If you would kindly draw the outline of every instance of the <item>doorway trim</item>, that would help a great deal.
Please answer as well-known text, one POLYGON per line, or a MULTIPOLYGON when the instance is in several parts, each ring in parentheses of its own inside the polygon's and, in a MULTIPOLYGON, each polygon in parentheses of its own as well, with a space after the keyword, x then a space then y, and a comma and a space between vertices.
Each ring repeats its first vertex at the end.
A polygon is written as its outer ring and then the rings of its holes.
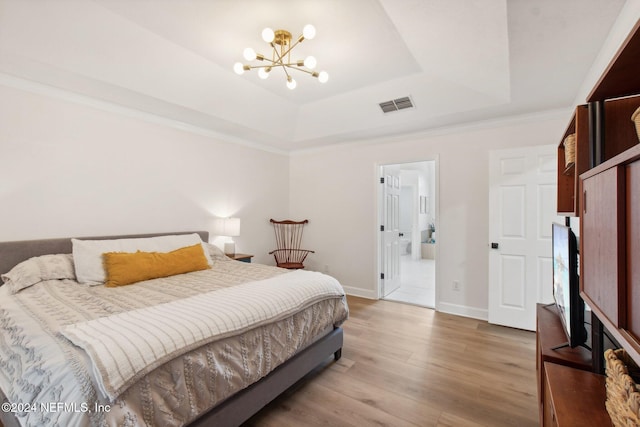
MULTIPOLYGON (((434 206, 435 228, 438 233, 438 238, 441 238, 439 221, 440 215, 440 200, 439 155, 436 155, 418 160, 411 160, 400 162, 379 162, 374 165, 375 169, 374 181, 375 189, 375 210, 376 226, 374 231, 375 235, 376 248, 375 255, 376 259, 375 264, 377 267, 375 273, 375 283, 377 283, 377 299, 382 299, 383 285, 381 277, 384 263, 383 256, 383 242, 381 228, 383 224, 383 187, 380 183, 380 179, 384 177, 383 170, 383 166, 399 165, 434 161, 434 173, 435 181, 434 186, 435 194, 431 196, 435 201, 434 206)), ((439 311, 439 263, 440 256, 439 251, 436 251, 435 258, 435 283, 434 310, 439 311)))

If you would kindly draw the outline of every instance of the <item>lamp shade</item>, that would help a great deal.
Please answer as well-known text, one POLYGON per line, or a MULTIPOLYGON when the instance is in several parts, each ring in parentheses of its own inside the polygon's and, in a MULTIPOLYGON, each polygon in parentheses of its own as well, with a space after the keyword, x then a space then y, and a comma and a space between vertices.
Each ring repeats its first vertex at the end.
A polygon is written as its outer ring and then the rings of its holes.
POLYGON ((240 235, 240 218, 219 218, 214 221, 213 230, 213 234, 220 236, 236 237, 240 235))

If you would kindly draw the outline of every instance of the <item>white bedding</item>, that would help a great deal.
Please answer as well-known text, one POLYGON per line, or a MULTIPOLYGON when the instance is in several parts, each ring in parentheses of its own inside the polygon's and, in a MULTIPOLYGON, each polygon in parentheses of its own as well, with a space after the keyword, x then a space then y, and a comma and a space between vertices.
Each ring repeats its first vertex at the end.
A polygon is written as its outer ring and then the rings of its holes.
POLYGON ((307 345, 321 332, 332 326, 339 326, 348 316, 345 297, 338 296, 315 303, 288 317, 211 342, 160 365, 133 383, 112 401, 100 391, 99 380, 94 374, 90 357, 61 334, 65 328, 151 306, 161 305, 211 292, 225 291, 227 287, 288 275, 284 270, 255 264, 215 260, 212 269, 143 282, 118 288, 84 286, 73 280, 45 280, 12 295, 6 286, 0 287, 0 387, 13 406, 21 425, 87 426, 92 425, 135 426, 152 425, 175 426, 184 425, 239 390, 260 379, 307 345))
POLYGON ((250 282, 159 305, 126 312, 66 326, 61 331, 63 335, 85 351, 91 359, 95 376, 101 391, 112 401, 133 383, 164 362, 210 342, 241 333, 247 329, 257 327, 283 319, 317 302, 332 298, 343 298, 344 292, 336 279, 320 273, 300 270, 283 274, 272 278, 250 282))

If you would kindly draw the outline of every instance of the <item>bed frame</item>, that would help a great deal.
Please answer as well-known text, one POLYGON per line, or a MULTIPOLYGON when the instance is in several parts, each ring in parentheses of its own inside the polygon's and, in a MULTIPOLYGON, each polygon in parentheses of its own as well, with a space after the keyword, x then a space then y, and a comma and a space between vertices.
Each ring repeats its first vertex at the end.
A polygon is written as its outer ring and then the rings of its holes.
MULTIPOLYGON (((338 327, 333 329, 278 367, 265 377, 222 402, 188 425, 193 426, 238 426, 249 418, 315 368, 324 362, 331 356, 336 360, 340 359, 343 342, 343 329, 338 327)), ((12 267, 29 258, 47 254, 72 253, 71 237, 51 239, 5 242, 0 242, 0 274, 7 273, 12 267)), ((203 241, 208 241, 208 231, 195 231, 193 232, 176 232, 130 235, 85 237, 81 239, 103 240, 108 239, 152 237, 175 234, 199 234, 203 241)), ((19 422, 12 413, 0 412, 0 420, 5 427, 19 426, 19 422)), ((8 401, 4 393, 0 390, 2 402, 8 401)))

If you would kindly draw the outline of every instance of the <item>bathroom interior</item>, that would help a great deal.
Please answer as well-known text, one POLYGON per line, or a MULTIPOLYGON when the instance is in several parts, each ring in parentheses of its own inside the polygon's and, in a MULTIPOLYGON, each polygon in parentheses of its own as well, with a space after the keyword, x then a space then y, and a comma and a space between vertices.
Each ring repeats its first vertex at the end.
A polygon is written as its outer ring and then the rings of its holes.
POLYGON ((431 308, 435 308, 435 297, 436 255, 438 238, 436 226, 436 164, 434 160, 387 166, 394 168, 399 168, 401 185, 399 218, 400 228, 400 287, 384 297, 384 299, 417 305, 431 308))

